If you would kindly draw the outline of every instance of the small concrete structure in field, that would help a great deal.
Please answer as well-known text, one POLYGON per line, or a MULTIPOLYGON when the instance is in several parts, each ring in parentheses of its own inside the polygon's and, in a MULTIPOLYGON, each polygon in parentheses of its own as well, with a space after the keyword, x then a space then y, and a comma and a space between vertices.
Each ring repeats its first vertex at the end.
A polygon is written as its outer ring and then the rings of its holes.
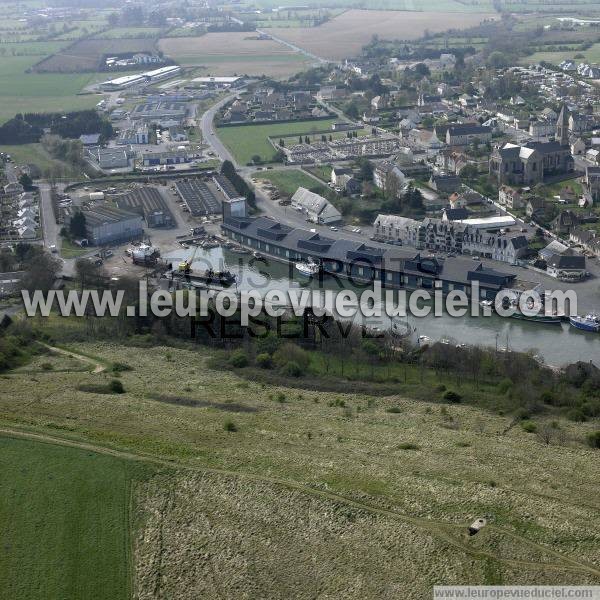
POLYGON ((468 531, 470 536, 473 536, 477 534, 483 527, 487 525, 487 520, 484 518, 478 518, 469 526, 468 531))

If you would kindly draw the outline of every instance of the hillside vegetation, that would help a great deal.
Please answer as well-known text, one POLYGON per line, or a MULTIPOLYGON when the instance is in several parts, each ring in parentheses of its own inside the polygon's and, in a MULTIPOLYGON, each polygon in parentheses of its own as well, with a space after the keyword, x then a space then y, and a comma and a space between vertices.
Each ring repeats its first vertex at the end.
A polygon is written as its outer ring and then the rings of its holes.
MULTIPOLYGON (((561 439, 548 444, 509 417, 470 406, 449 404, 435 396, 417 401, 393 393, 381 398, 354 392, 350 382, 346 393, 301 390, 245 380, 234 373, 210 368, 213 351, 202 348, 147 347, 142 349, 106 343, 71 343, 69 351, 84 364, 70 370, 64 355, 51 354, 43 358, 52 366, 41 369, 35 361, 3 376, 0 394, 0 429, 44 436, 46 440, 112 453, 121 460, 153 466, 156 476, 133 480, 133 516, 130 530, 135 589, 140 598, 190 598, 242 598, 268 597, 313 598, 317 595, 350 598, 425 598, 434 584, 467 583, 600 583, 597 452, 581 443, 595 423, 560 422, 561 439), (474 537, 468 537, 467 527, 475 518, 487 515, 490 524, 474 537)), ((31 471, 32 483, 40 474, 31 471)))

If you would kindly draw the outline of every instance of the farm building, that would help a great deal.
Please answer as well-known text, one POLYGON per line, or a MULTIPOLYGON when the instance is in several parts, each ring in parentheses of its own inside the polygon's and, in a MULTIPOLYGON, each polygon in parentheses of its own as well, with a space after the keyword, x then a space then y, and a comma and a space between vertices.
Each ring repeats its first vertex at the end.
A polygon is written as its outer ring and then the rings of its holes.
POLYGON ((149 227, 172 227, 174 224, 173 216, 160 192, 157 188, 146 186, 134 190, 117 198, 116 201, 118 207, 123 210, 137 213, 143 217, 149 227))

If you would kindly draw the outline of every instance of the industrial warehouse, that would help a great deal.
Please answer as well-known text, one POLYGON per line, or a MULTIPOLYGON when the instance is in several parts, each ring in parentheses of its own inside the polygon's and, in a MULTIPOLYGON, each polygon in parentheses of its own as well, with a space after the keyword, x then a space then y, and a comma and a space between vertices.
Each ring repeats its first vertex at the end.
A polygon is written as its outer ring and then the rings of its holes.
POLYGON ((159 190, 154 187, 146 186, 132 191, 116 198, 117 205, 120 209, 136 213, 143 217, 148 227, 159 228, 166 228, 173 227, 175 223, 173 216, 159 190))
POLYGON ((176 65, 172 65, 139 74, 124 76, 110 80, 105 81, 100 84, 100 89, 107 91, 116 91, 125 89, 136 85, 143 84, 153 83, 169 77, 173 77, 181 71, 181 67, 176 65))
POLYGON ((185 204, 192 216, 204 216, 220 214, 221 210, 222 200, 220 191, 213 186, 213 189, 205 182, 198 178, 179 180, 175 184, 177 192, 185 204))

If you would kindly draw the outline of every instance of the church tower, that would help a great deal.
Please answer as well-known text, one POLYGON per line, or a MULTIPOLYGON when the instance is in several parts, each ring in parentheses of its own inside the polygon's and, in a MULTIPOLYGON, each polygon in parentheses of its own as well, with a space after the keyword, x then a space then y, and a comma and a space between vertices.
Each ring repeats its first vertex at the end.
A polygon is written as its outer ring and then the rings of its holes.
POLYGON ((563 103, 558 119, 557 123, 556 136, 556 140, 563 146, 569 146, 569 111, 565 104, 563 103))

